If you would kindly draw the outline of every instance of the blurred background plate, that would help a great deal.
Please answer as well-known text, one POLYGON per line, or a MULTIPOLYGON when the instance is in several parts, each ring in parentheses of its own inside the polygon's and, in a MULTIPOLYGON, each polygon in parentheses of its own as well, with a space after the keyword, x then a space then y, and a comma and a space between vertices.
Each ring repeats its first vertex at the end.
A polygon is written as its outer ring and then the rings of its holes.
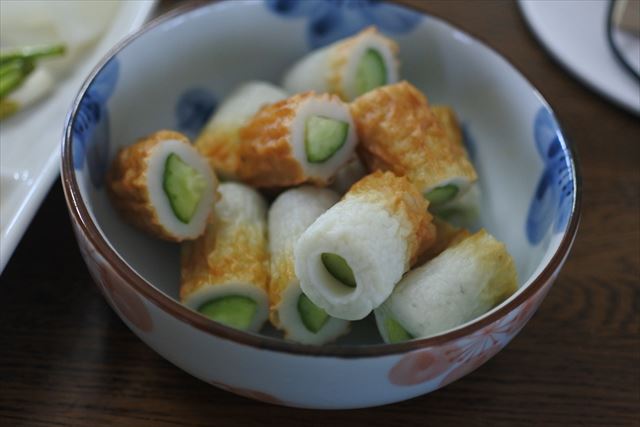
MULTIPOLYGON (((111 48, 124 37, 138 29, 150 16, 156 4, 155 0, 121 1, 108 27, 97 41, 75 64, 65 79, 57 82, 55 91, 48 97, 28 109, 0 122, 0 274, 59 172, 60 143, 62 136, 65 117, 77 92, 91 70, 106 53, 111 48)), ((3 8, 7 7, 8 3, 3 3, 3 8)), ((46 242, 52 245, 56 242, 46 242)))
POLYGON ((607 41, 607 22, 609 18, 610 0, 594 0, 586 1, 564 0, 549 1, 529 0, 519 0, 520 10, 532 31, 540 42, 554 58, 585 84, 606 98, 636 115, 640 115, 640 84, 617 60, 607 41))

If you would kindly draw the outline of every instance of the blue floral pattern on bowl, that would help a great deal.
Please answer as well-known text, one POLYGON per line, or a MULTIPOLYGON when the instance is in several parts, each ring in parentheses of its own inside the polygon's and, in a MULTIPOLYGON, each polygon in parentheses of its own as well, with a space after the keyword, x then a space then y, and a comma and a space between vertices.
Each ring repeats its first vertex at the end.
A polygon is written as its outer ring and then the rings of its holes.
POLYGON ((269 9, 279 15, 289 18, 297 18, 304 17, 308 18, 306 33, 309 46, 313 49, 324 46, 355 33, 369 26, 374 25, 382 32, 392 35, 396 35, 409 32, 419 23, 423 16, 418 13, 399 6, 384 3, 377 0, 267 0, 266 4, 269 9))
POLYGON ((183 133, 193 140, 197 136, 217 107, 216 97, 208 89, 200 88, 192 88, 185 91, 179 98, 175 107, 175 111, 177 130, 183 133))
POLYGON ((73 124, 72 135, 74 140, 73 153, 74 169, 82 170, 86 162, 92 184, 98 189, 103 186, 108 164, 110 135, 109 128, 109 114, 106 103, 114 92, 118 80, 120 65, 115 56, 106 64, 87 89, 78 108, 76 117, 73 124))
POLYGON ((536 115, 534 122, 534 137, 537 149, 545 165, 529 208, 526 226, 527 237, 530 243, 537 244, 541 242, 549 229, 553 226, 553 233, 565 231, 572 209, 574 190, 573 173, 570 162, 567 156, 567 148, 557 122, 550 111, 546 108, 542 107, 536 115))

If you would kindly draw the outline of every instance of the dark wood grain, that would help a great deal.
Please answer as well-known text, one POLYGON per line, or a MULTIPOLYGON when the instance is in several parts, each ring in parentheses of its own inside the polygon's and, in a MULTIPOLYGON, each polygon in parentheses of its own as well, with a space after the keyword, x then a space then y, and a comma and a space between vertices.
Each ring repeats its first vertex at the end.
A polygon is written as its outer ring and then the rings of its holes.
POLYGON ((440 391, 406 402, 368 410, 323 412, 289 409, 251 401, 213 388, 180 371, 136 338, 109 308, 97 292, 82 261, 71 230, 59 180, 55 184, 0 279, 0 425, 141 425, 160 426, 183 425, 329 425, 335 423, 376 426, 437 425, 502 426, 527 425, 588 426, 640 426, 640 147, 640 121, 589 91, 554 62, 531 36, 514 3, 503 1, 412 1, 414 5, 443 18, 479 38, 508 58, 545 96, 578 149, 583 175, 583 220, 574 249, 556 283, 536 315, 510 345, 479 370, 440 391))

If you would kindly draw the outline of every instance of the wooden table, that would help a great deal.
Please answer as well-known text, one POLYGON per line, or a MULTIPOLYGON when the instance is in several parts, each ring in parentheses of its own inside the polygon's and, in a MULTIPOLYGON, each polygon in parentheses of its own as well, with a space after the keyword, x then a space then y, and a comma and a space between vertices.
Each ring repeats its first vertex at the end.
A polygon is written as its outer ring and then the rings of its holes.
POLYGON ((602 99, 571 77, 546 54, 528 31, 515 3, 500 1, 413 2, 419 7, 443 18, 479 38, 508 58, 550 102, 579 152, 583 181, 583 218, 576 244, 557 282, 535 316, 507 348, 474 373, 440 391, 406 402, 368 410, 317 412, 279 407, 247 400, 204 384, 172 366, 134 336, 100 297, 81 258, 71 230, 60 182, 56 182, 1 277, 0 320, 0 425, 289 425, 326 424, 343 421, 356 425, 484 425, 488 426, 537 425, 640 425, 640 121, 602 99))

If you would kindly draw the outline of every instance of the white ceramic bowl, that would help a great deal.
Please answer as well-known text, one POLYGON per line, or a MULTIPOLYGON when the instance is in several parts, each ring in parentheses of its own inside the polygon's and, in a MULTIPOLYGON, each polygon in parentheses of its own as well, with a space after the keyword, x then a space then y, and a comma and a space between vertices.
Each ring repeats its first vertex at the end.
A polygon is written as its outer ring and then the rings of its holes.
POLYGON ((206 382, 245 396, 286 405, 319 408, 356 408, 399 401, 435 390, 469 373, 497 353, 523 326, 541 303, 567 256, 577 229, 580 187, 573 153, 542 96, 505 60, 483 44, 438 19, 390 4, 363 2, 296 2, 280 1, 215 3, 159 19, 114 49, 89 77, 69 115, 63 145, 62 173, 65 192, 80 248, 93 276, 108 302, 135 334, 172 363, 206 382), (252 78, 277 82, 289 66, 309 50, 355 32, 372 23, 399 42, 403 77, 422 89, 433 103, 451 104, 461 117, 469 150, 479 172, 482 191, 481 222, 491 233, 506 243, 517 264, 521 287, 515 295, 479 319, 431 338, 390 345, 382 344, 372 321, 364 321, 336 344, 318 347, 289 343, 277 337, 245 333, 222 326, 182 306, 178 301, 179 271, 178 246, 151 239, 125 224, 114 211, 104 191, 105 170, 118 148, 160 128, 173 128, 194 136, 217 104, 236 85, 252 78))

